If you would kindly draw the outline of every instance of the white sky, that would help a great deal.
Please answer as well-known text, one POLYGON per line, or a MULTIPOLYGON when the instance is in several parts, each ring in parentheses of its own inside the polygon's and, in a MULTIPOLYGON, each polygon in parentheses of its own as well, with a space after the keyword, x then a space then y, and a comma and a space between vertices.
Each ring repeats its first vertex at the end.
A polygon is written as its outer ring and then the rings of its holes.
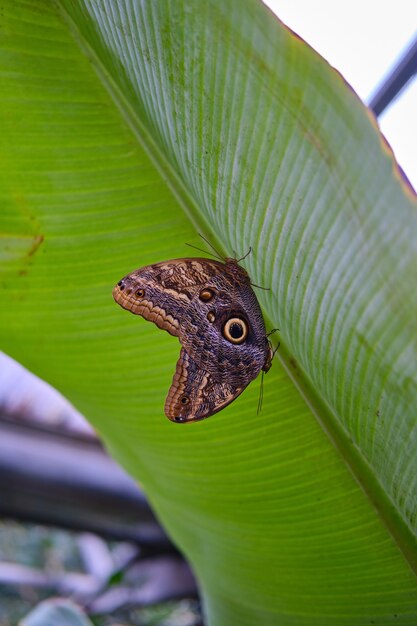
MULTIPOLYGON (((417 2, 412 0, 397 0, 393 2, 383 2, 376 0, 350 0, 350 2, 338 2, 334 0, 321 0, 317 2, 310 0, 263 0, 267 5, 293 30, 304 39, 336 68, 340 71, 362 99, 367 103, 378 85, 417 34, 417 2)), ((397 159, 413 185, 417 190, 417 78, 415 77, 400 95, 380 117, 379 122, 383 132, 394 151, 397 159)))

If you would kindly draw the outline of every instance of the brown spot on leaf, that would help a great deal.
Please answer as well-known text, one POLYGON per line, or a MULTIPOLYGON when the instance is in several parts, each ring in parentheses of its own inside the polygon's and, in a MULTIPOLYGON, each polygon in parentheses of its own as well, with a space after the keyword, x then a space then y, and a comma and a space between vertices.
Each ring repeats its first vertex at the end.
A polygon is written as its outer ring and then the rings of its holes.
POLYGON ((44 240, 44 236, 40 234, 36 236, 35 235, 33 243, 31 247, 28 252, 28 256, 30 257, 34 255, 37 251, 40 246, 43 242, 44 240))
POLYGON ((289 363, 293 370, 298 370, 298 365, 296 359, 293 357, 292 356, 289 360, 289 363))

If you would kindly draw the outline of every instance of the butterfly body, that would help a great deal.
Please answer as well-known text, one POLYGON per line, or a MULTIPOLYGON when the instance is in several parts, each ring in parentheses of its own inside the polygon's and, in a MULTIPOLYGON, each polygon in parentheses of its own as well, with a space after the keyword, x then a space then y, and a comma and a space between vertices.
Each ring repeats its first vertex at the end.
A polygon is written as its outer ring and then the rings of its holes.
POLYGON ((185 258, 162 262, 140 268, 119 281, 113 291, 114 298, 120 306, 153 322, 160 328, 179 338, 182 347, 174 378, 165 403, 165 413, 169 419, 179 422, 195 421, 212 415, 234 400, 261 371, 269 371, 273 355, 271 345, 267 338, 261 310, 247 273, 235 259, 226 259, 224 263, 207 258, 185 258))

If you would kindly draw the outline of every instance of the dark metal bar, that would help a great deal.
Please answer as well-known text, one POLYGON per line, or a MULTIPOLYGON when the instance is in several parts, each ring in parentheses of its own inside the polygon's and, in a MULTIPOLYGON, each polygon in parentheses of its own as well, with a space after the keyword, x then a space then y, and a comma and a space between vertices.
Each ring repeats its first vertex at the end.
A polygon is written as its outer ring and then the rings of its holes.
POLYGON ((106 453, 98 441, 88 438, 64 435, 58 432, 10 421, 0 418, 0 516, 58 526, 74 530, 90 531, 110 539, 136 542, 149 553, 174 552, 174 547, 156 520, 143 494, 136 483, 106 453))
POLYGON ((417 36, 406 51, 384 79, 371 98, 368 106, 374 112, 376 116, 380 115, 395 98, 417 72, 417 36))

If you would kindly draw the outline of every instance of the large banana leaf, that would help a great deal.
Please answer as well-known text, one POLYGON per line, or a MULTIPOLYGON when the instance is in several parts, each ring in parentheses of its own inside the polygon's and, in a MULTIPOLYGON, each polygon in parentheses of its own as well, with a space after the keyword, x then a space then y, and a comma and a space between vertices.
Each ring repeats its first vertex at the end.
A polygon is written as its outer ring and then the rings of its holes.
POLYGON ((2 0, 0 11, 0 123, 1 347, 63 392, 95 425, 115 455, 143 484, 159 517, 192 564, 200 582, 208 624, 219 626, 417 624, 416 546, 417 494, 417 206, 371 116, 340 76, 256 0, 142 0, 2 0), (198 243, 199 229, 227 255, 251 253, 243 262, 255 283, 270 289, 258 292, 269 328, 280 327, 281 348, 265 381, 264 409, 257 415, 258 381, 221 414, 190 426, 173 425, 163 415, 163 404, 179 352, 178 341, 117 307, 110 296, 113 285, 123 274, 148 263, 191 254, 184 242, 198 243))

